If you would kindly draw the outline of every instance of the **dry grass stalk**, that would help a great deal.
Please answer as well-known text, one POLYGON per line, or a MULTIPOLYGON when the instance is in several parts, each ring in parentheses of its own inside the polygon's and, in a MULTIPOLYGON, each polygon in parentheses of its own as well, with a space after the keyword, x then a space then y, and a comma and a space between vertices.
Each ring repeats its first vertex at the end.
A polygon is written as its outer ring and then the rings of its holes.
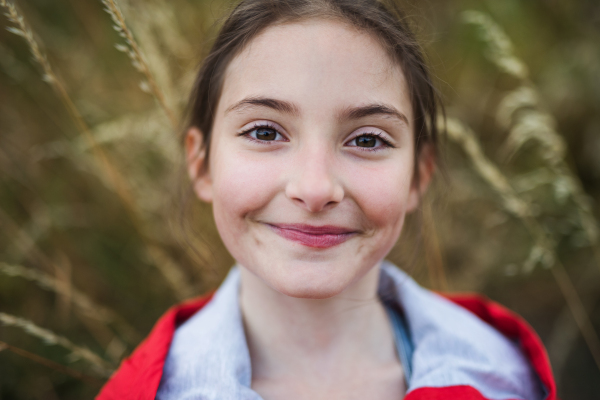
POLYGON ((168 105, 165 96, 158 86, 149 68, 145 58, 140 48, 134 38, 132 33, 125 22, 124 16, 115 0, 101 0, 105 6, 105 10, 111 17, 114 24, 114 28, 125 41, 126 45, 117 44, 116 48, 128 55, 134 67, 145 76, 146 80, 141 86, 143 90, 151 92, 157 100, 167 115, 172 124, 173 128, 176 129, 178 124, 175 115, 168 105))
POLYGON ((39 364, 44 365, 56 371, 58 371, 79 380, 97 387, 102 387, 103 382, 93 377, 84 374, 68 367, 27 351, 0 341, 0 351, 7 350, 22 357, 29 359, 39 364))
POLYGON ((556 256, 552 240, 547 235, 536 219, 531 216, 529 204, 519 198, 517 194, 500 171, 484 154, 473 132, 456 120, 449 119, 447 125, 448 137, 460 145, 466 153, 473 165, 475 171, 502 197, 505 208, 524 223, 534 240, 534 245, 526 262, 524 268, 532 269, 536 264, 541 263, 546 267, 550 268, 562 294, 599 369, 600 369, 600 340, 577 292, 570 278, 556 256))
MULTIPOLYGON (((190 54, 195 54, 192 47, 180 30, 180 25, 176 17, 172 3, 161 0, 145 0, 140 8, 140 2, 133 2, 126 0, 120 0, 125 15, 136 15, 128 21, 133 24, 132 28, 140 42, 140 47, 144 49, 145 54, 148 58, 149 65, 152 69, 158 83, 163 90, 172 110, 181 111, 185 106, 191 82, 185 84, 182 91, 179 87, 181 82, 174 86, 173 75, 169 72, 171 55, 178 58, 178 65, 181 61, 186 64, 190 62, 190 54)), ((195 68, 187 68, 191 72, 195 68)))
MULTIPOLYGON (((159 36, 164 32, 159 30, 158 23, 160 16, 164 17, 165 9, 171 8, 166 3, 162 2, 163 8, 152 2, 144 2, 144 4, 134 8, 128 7, 126 1, 121 4, 124 8, 123 10, 124 15, 135 15, 135 18, 128 19, 131 29, 135 34, 139 48, 143 49, 143 53, 149 69, 164 97, 169 110, 173 110, 176 115, 180 108, 175 95, 174 75, 170 64, 172 49, 163 43, 163 38, 159 36)), ((172 131, 172 127, 168 131, 172 131)))
POLYGON ((510 40, 501 27, 494 22, 489 16, 481 12, 471 10, 463 12, 463 20, 467 23, 471 24, 477 27, 480 35, 487 45, 485 55, 503 71, 522 79, 526 79, 529 75, 527 66, 520 60, 514 56, 514 49, 510 40))
MULTIPOLYGON (((168 119, 154 107, 147 111, 137 114, 127 114, 93 126, 92 131, 97 145, 114 145, 118 147, 117 152, 123 147, 123 143, 134 142, 137 149, 158 151, 161 157, 167 162, 175 166, 182 160, 181 151, 171 132, 168 119)), ((63 140, 55 141, 36 148, 35 153, 38 159, 52 159, 58 157, 73 157, 92 150, 90 143, 83 138, 78 138, 72 145, 63 140)), ((130 155, 129 150, 122 150, 124 154, 130 155)))
POLYGON ((588 314, 583 303, 563 265, 558 261, 552 269, 553 274, 557 283, 558 283, 582 335, 599 369, 600 369, 600 341, 597 334, 594 329, 588 314))
POLYGON ((57 79, 52 70, 46 56, 42 53, 38 44, 32 32, 28 27, 22 15, 20 15, 16 7, 12 2, 5 0, 0 0, 0 6, 4 7, 6 10, 5 16, 16 26, 12 27, 8 27, 7 30, 16 35, 23 37, 28 44, 34 59, 41 67, 43 71, 43 80, 53 85, 54 85, 57 79))
MULTIPOLYGON (((181 34, 180 25, 176 17, 173 3, 162 0, 120 0, 120 6, 125 16, 130 16, 134 13, 135 17, 129 21, 134 24, 133 29, 137 34, 137 28, 141 25, 146 25, 156 33, 156 40, 167 50, 176 57, 182 59, 188 59, 193 52, 193 49, 185 36, 181 34)), ((199 5, 192 6, 197 10, 199 5)))
MULTIPOLYGON (((148 148, 159 151, 163 159, 174 166, 178 165, 182 158, 180 147, 169 130, 168 120, 154 107, 150 110, 142 113, 122 116, 112 120, 107 121, 93 127, 94 136, 99 143, 113 143, 117 144, 130 140, 136 141, 136 147, 142 144, 148 148)), ((83 151, 89 149, 89 145, 83 141, 77 146, 83 151)))
POLYGON ((144 13, 145 17, 142 22, 151 24, 157 33, 157 37, 160 38, 166 48, 170 50, 175 56, 181 59, 186 59, 193 53, 193 49, 185 36, 181 34, 177 20, 171 3, 164 1, 156 1, 152 2, 148 2, 148 12, 144 13))
MULTIPOLYGON (((513 44, 502 28, 487 15, 476 11, 467 11, 462 15, 465 22, 477 25, 480 36, 487 45, 486 57, 502 71, 521 81, 521 86, 506 95, 500 104, 497 113, 497 119, 500 125, 510 130, 504 151, 514 154, 526 141, 535 140, 541 144, 544 157, 549 164, 551 171, 556 175, 554 179, 557 196, 568 197, 572 198, 578 208, 580 216, 580 223, 586 234, 589 242, 592 246, 597 244, 599 236, 598 225, 593 214, 589 199, 583 190, 579 179, 572 174, 565 162, 566 146, 562 137, 555 129, 556 123, 550 114, 540 111, 539 96, 530 80, 525 64, 515 56, 513 44)), ((595 246, 596 262, 600 265, 600 250, 595 246)))
POLYGON ((83 132, 84 123, 67 93, 65 88, 52 69, 45 54, 41 50, 39 45, 35 38, 33 33, 25 21, 24 17, 19 13, 16 7, 12 2, 5 0, 0 0, 0 6, 3 6, 7 11, 5 14, 9 20, 16 26, 8 27, 7 30, 16 35, 23 37, 27 43, 34 59, 40 66, 43 72, 42 79, 49 84, 57 93, 66 106, 68 112, 70 113, 79 129, 83 132))
MULTIPOLYGON (((546 346, 551 360, 551 364, 554 372, 557 377, 563 376, 568 365, 569 356, 576 346, 580 335, 580 330, 569 308, 565 306, 554 322, 551 333, 546 342, 546 346)), ((587 268, 582 275, 577 278, 577 286, 578 292, 585 303, 584 305, 585 309, 593 309, 598 299, 597 287, 598 277, 598 271, 594 268, 587 268)))
POLYGON ((566 145, 563 138, 555 131, 555 121, 549 114, 538 111, 539 103, 538 95, 534 87, 528 86, 521 86, 505 95, 498 107, 497 120, 502 127, 509 130, 509 134, 504 145, 504 152, 507 158, 513 156, 527 141, 534 140, 541 145, 540 149, 546 161, 553 165, 559 165, 564 159, 566 152, 566 145))
MULTIPOLYGON (((140 232, 144 232, 139 223, 139 210, 135 203, 125 179, 110 163, 105 153, 96 143, 93 135, 69 96, 64 86, 56 76, 34 37, 32 32, 27 25, 24 18, 11 1, 5 0, 0 0, 0 5, 6 9, 8 18, 16 27, 10 28, 11 32, 25 38, 35 59, 43 68, 45 78, 55 90, 79 129, 89 141, 95 157, 110 182, 109 188, 113 189, 125 204, 132 217, 132 219, 140 232)), ((133 37, 125 24, 123 17, 115 2, 111 0, 102 0, 116 23, 116 28, 131 47, 132 51, 140 62, 140 66, 148 78, 152 78, 149 70, 133 37)), ((155 83, 153 79, 149 79, 150 85, 162 106, 165 107, 164 98, 155 83)), ((175 123, 174 115, 165 109, 171 121, 175 123)), ((175 292, 185 292, 187 288, 178 288, 175 292)))
MULTIPOLYGON (((53 278, 50 274, 41 271, 0 262, 0 273, 13 277, 21 277, 37 283, 42 288, 53 292, 58 295, 70 298, 83 318, 82 322, 86 323, 88 318, 97 322, 96 329, 89 331, 97 337, 97 331, 102 330, 109 333, 112 338, 115 334, 106 326, 112 322, 119 333, 131 344, 137 344, 141 337, 124 319, 114 312, 96 304, 78 290, 73 291, 70 282, 62 282, 53 278)), ((3 227, 8 229, 9 235, 19 238, 12 243, 17 243, 23 255, 33 255, 34 260, 53 273, 57 270, 56 264, 38 248, 35 238, 31 237, 28 230, 21 228, 0 208, 0 221, 3 227)), ((42 208, 37 208, 38 212, 33 215, 42 214, 47 217, 47 213, 38 211, 42 208)))
MULTIPOLYGON (((128 186, 136 205, 138 217, 144 225, 145 231, 160 234, 163 230, 146 224, 157 223, 156 216, 161 214, 166 199, 164 193, 173 187, 172 178, 182 158, 180 149, 171 132, 168 120, 159 109, 154 108, 146 112, 121 116, 92 127, 97 144, 105 146, 109 150, 120 170, 128 172, 128 186), (164 170, 159 174, 149 166, 145 157, 149 154, 160 157, 160 164, 166 166, 170 171, 164 170)), ((40 159, 68 158, 76 166, 101 179, 106 179, 90 162, 87 152, 91 149, 88 141, 79 138, 75 143, 61 140, 40 146, 34 151, 40 159)), ((105 182, 108 186, 111 182, 105 182)))
POLYGON ((183 300, 188 299, 197 293, 192 286, 188 284, 186 277, 182 272, 178 266, 165 251, 156 246, 147 246, 147 255, 154 263, 170 285, 178 299, 183 300))
MULTIPOLYGON (((39 249, 34 249, 37 243, 49 234, 52 226, 52 221, 45 207, 39 205, 39 203, 29 208, 30 220, 18 229, 18 236, 20 239, 13 244, 20 244, 12 249, 9 248, 7 252, 8 258, 20 261, 21 258, 34 252, 40 252, 39 249)), ((48 263, 51 265, 52 261, 48 259, 48 263)))
MULTIPOLYGON (((88 317, 103 323, 112 322, 120 334, 130 343, 136 343, 140 340, 140 336, 125 320, 112 310, 95 304, 79 291, 75 290, 71 295, 75 305, 88 317)), ((185 275, 178 265, 165 254, 157 251, 154 245, 150 251, 150 245, 146 245, 148 258, 164 277, 169 286, 178 298, 188 298, 195 292, 185 279, 185 275)), ((4 228, 9 228, 17 238, 18 248, 33 255, 35 260, 41 264, 47 271, 55 271, 54 263, 38 248, 34 239, 29 236, 26 230, 20 229, 16 223, 0 208, 0 221, 4 228)), ((58 294, 64 295, 68 292, 58 284, 54 283, 54 279, 41 272, 9 265, 11 273, 36 282, 46 289, 54 291, 58 294), (18 268, 28 272, 20 274, 16 272, 18 268)), ((0 263, 0 272, 6 272, 8 264, 0 263)))
MULTIPOLYGON (((548 172, 546 180, 540 180, 538 184, 550 184, 554 187, 555 198, 559 204, 565 204, 568 199, 572 200, 576 206, 580 225, 584 232, 590 245, 595 246, 598 241, 598 224, 593 214, 590 199, 583 190, 581 182, 570 170, 565 160, 566 154, 566 143, 556 129, 556 123, 553 117, 546 112, 540 110, 539 96, 536 90, 528 82, 506 95, 499 105, 497 116, 498 123, 510 131, 504 147, 508 156, 513 156, 527 141, 536 141, 539 145, 539 149, 547 164, 544 169, 548 172)), ((597 258, 597 262, 600 267, 600 258, 597 258)))
POLYGON ((485 155, 478 142, 473 132, 456 119, 448 118, 446 122, 446 126, 441 125, 440 128, 445 129, 449 138, 453 141, 459 144, 469 157, 476 171, 501 195, 503 202, 505 208, 518 217, 527 218, 532 215, 532 211, 529 205, 518 197, 514 192, 508 180, 485 155))
POLYGON ((0 313, 0 321, 3 325, 18 328, 50 345, 57 345, 71 352, 70 357, 74 360, 84 360, 90 364, 94 371, 103 377, 109 377, 114 370, 114 366, 110 364, 102 358, 88 349, 74 344, 70 340, 47 329, 38 326, 29 320, 1 312, 0 313))
POLYGON ((4 15, 16 26, 7 29, 15 34, 24 38, 28 45, 35 61, 42 67, 44 81, 48 82, 57 94, 59 98, 64 105, 79 131, 84 135, 94 149, 93 153, 107 177, 112 184, 112 189, 116 191, 123 200, 128 204, 132 202, 127 190, 127 185, 118 172, 113 168, 104 152, 97 146, 88 126, 83 119, 62 83, 52 69, 45 54, 40 49, 40 47, 24 18, 19 12, 13 3, 7 0, 0 0, 0 6, 4 7, 7 11, 4 15))
POLYGON ((85 316, 107 325, 114 324, 119 333, 130 343, 134 344, 138 342, 141 337, 135 329, 127 323, 125 319, 112 310, 96 303, 85 294, 75 287, 67 287, 64 282, 58 280, 43 272, 17 265, 11 265, 0 261, 0 273, 12 277, 20 277, 36 284, 40 287, 45 290, 51 291, 59 295, 64 295, 69 294, 73 305, 85 316))
POLYGON ((54 269, 52 262, 38 247, 34 238, 32 238, 26 229, 21 229, 17 223, 1 208, 0 209, 0 222, 3 229, 11 235, 14 239, 11 243, 17 251, 24 256, 29 256, 48 271, 53 271, 54 269))
POLYGON ((71 307, 73 295, 72 274, 72 265, 65 253, 59 252, 54 263, 55 271, 55 279, 56 285, 62 287, 63 289, 59 295, 58 293, 58 307, 59 315, 64 325, 68 322, 71 311, 71 307))
MULTIPOLYGON (((500 104, 497 114, 498 123, 510 132, 504 149, 513 154, 527 141, 534 140, 540 144, 539 150, 547 163, 555 193, 555 198, 559 204, 565 205, 567 199, 572 199, 577 209, 579 223, 586 237, 588 244, 592 246, 597 267, 600 267, 600 256, 598 224, 593 214, 590 200, 583 190, 580 180, 570 170, 565 160, 566 146, 563 139, 557 131, 554 119, 549 113, 540 111, 539 96, 530 80, 524 63, 515 56, 511 41, 499 26, 488 16, 480 12, 470 11, 464 14, 465 21, 478 26, 481 38, 487 43, 486 57, 502 71, 507 73, 521 82, 521 86, 507 95, 500 104)), ((600 343, 578 294, 563 266, 557 262, 552 270, 554 277, 558 284, 577 325, 585 340, 599 368, 600 368, 600 343)), ((527 224, 540 237, 546 236, 535 220, 528 219, 527 224)), ((540 253, 540 247, 534 246, 533 251, 540 253)))
MULTIPOLYGON (((148 65, 148 69, 152 69, 156 84, 160 89, 164 99, 166 107, 170 110, 175 110, 174 96, 173 92, 174 86, 172 79, 173 74, 169 65, 168 58, 161 50, 156 40, 150 26, 145 24, 135 24, 139 27, 136 30, 136 36, 139 42, 140 47, 144 48, 146 60, 148 65)), ((173 120, 170 115, 168 115, 171 124, 178 122, 173 120)), ((174 124, 172 128, 177 127, 174 124)))

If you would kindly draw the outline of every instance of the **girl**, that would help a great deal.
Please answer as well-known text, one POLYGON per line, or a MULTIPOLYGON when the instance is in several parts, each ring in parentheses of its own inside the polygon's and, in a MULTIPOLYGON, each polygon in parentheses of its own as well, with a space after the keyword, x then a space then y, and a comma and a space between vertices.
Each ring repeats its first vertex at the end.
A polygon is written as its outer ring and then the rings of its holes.
POLYGON ((188 171, 195 192, 201 200, 212 203, 217 228, 226 246, 238 263, 214 295, 179 305, 163 316, 151 333, 102 390, 97 399, 447 399, 555 399, 555 387, 545 351, 536 335, 523 321, 501 307, 477 297, 447 299, 419 287, 409 276, 383 260, 400 235, 406 214, 416 210, 435 169, 437 133, 437 100, 421 52, 395 5, 376 0, 243 0, 228 17, 198 76, 191 100, 189 127, 185 137, 188 171))

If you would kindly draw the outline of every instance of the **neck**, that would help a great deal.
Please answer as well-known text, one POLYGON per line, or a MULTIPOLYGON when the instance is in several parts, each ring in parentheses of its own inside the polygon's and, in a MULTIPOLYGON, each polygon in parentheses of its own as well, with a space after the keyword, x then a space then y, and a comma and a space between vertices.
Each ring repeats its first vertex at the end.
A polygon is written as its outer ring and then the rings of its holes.
POLYGON ((338 295, 322 300, 295 298, 284 295, 271 288, 249 271, 241 267, 242 277, 240 301, 251 358, 253 379, 267 379, 279 376, 301 376, 314 375, 331 377, 353 373, 343 368, 375 367, 397 362, 393 334, 386 313, 377 295, 377 286, 379 278, 379 267, 375 267, 360 280, 338 295))

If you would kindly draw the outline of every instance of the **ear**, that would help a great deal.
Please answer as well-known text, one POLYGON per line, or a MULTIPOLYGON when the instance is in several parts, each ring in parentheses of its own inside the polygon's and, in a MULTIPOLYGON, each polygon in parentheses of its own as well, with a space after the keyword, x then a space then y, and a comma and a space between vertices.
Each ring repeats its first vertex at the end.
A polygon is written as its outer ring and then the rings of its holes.
POLYGON ((436 164, 435 145, 429 142, 423 144, 418 155, 417 166, 419 173, 419 178, 418 183, 415 178, 413 180, 409 194, 407 208, 407 212, 412 212, 418 207, 421 199, 428 187, 430 183, 436 168, 436 164))
POLYGON ((198 198, 206 202, 212 202, 212 179, 205 163, 206 155, 206 147, 204 143, 202 132, 197 127, 192 127, 186 132, 185 143, 185 149, 188 174, 193 186, 193 188, 198 198))

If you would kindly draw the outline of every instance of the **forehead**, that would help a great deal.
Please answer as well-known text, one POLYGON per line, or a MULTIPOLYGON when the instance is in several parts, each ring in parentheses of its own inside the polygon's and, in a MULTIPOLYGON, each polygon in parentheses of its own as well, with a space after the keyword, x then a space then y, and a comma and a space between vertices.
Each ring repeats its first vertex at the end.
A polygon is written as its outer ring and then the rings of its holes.
POLYGON ((384 103, 394 105, 408 116, 412 115, 407 85, 400 66, 393 62, 377 39, 372 35, 354 28, 344 23, 332 20, 310 20, 301 22, 277 25, 268 28, 254 39, 232 60, 227 69, 217 115, 236 101, 250 96, 264 96, 282 99, 299 105, 301 111, 319 110, 324 114, 340 108, 355 106, 364 103, 384 103))

